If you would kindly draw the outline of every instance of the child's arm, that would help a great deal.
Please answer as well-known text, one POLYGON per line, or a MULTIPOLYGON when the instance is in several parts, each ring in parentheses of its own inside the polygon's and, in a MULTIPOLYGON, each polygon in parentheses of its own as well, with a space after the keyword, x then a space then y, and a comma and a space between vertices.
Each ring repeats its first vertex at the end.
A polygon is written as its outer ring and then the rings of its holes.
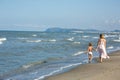
POLYGON ((92 49, 95 51, 96 51, 98 50, 93 47, 92 49))
POLYGON ((94 47, 91 49, 96 50, 94 47))

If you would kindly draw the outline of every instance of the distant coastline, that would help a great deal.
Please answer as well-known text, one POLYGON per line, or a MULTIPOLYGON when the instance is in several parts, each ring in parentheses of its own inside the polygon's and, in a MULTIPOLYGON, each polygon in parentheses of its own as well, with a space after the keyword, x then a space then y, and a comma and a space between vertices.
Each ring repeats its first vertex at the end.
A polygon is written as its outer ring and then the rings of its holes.
POLYGON ((47 28, 45 32, 68 32, 81 31, 93 31, 98 32, 100 30, 92 29, 77 29, 73 28, 69 29, 63 28, 48 28, 48 30, 47 28))
MULTIPOLYGON (((31 30, 26 31, 28 30, 23 30, 23 33, 24 31, 31 32, 77 32, 75 31, 80 32, 120 32, 120 30, 118 30, 106 31, 94 29, 83 29, 69 28, 65 28, 56 27, 52 28, 46 28, 48 29, 41 31, 42 30, 33 31, 35 30, 31 31, 31 30)), ((22 30, 0 30, 1 31, 13 31, 18 32, 16 31, 20 32, 19 31, 21 32, 22 30)))

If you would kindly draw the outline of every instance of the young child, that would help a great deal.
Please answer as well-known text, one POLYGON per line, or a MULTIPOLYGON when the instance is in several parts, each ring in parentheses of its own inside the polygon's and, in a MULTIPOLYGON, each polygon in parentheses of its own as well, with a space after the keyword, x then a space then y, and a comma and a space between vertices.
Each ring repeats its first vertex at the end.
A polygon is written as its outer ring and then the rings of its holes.
POLYGON ((93 52, 94 47, 93 49, 92 43, 90 43, 89 42, 87 51, 88 55, 88 62, 91 63, 93 55, 92 50, 93 52))

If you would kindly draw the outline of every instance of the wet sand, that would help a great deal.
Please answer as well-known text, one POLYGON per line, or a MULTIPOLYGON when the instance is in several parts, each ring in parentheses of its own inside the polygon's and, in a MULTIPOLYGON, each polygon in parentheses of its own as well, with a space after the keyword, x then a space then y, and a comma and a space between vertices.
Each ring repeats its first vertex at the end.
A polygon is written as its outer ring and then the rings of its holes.
POLYGON ((96 63, 94 63, 84 64, 79 66, 67 72, 60 74, 52 76, 51 76, 44 80, 120 80, 120 50, 113 52, 110 54, 109 53, 110 59, 104 59, 102 63, 99 63, 98 60, 98 58, 94 59, 98 62, 96 63))

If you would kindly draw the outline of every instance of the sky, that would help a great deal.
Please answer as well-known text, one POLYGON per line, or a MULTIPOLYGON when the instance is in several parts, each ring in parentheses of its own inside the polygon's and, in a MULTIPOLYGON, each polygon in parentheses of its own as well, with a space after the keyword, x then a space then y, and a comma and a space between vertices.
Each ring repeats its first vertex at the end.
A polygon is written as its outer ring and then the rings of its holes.
POLYGON ((93 29, 110 31, 112 30, 119 29, 120 31, 120 0, 0 0, 0 30, 9 30, 28 31, 43 31, 47 29, 48 28, 55 28, 53 27, 65 28, 88 29, 93 29))

